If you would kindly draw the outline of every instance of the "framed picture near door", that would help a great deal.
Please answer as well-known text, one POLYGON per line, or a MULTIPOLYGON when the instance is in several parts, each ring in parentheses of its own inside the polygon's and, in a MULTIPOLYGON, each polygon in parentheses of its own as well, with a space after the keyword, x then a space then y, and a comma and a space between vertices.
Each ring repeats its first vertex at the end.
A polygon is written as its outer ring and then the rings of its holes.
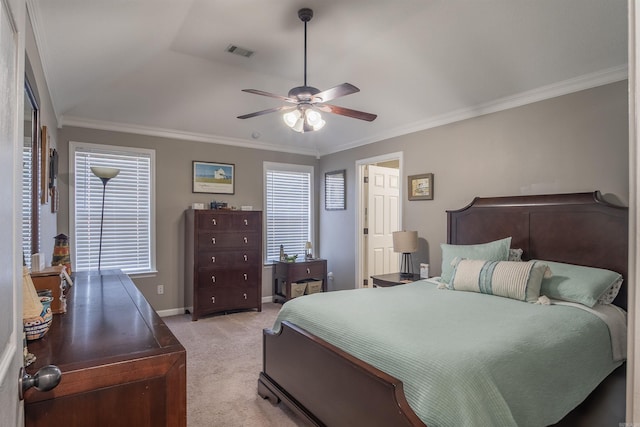
POLYGON ((426 173, 428 174, 413 175, 408 177, 408 200, 433 200, 434 196, 434 177, 433 173, 426 173))

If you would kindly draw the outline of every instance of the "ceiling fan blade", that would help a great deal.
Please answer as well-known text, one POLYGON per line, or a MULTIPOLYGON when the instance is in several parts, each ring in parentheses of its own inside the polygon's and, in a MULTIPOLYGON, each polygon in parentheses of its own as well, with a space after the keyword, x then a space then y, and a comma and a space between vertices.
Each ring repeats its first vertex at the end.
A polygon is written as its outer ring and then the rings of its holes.
POLYGON ((287 102, 293 103, 297 103, 298 101, 299 100, 295 99, 275 94, 259 90, 253 89, 242 89, 243 93, 244 92, 260 95, 274 98, 287 102))
POLYGON ((371 122, 376 119, 377 115, 347 108, 338 106, 325 104, 319 105, 314 105, 314 107, 322 111, 354 118, 371 122))
POLYGON ((296 106, 281 106, 279 107, 275 107, 268 109, 264 110, 239 116, 236 117, 239 119, 245 119, 254 117, 271 113, 275 112, 282 111, 290 110, 296 108, 296 106))
POLYGON ((341 84, 316 94, 312 98, 312 102, 322 103, 327 102, 340 97, 355 93, 361 91, 356 87, 348 83, 341 84))

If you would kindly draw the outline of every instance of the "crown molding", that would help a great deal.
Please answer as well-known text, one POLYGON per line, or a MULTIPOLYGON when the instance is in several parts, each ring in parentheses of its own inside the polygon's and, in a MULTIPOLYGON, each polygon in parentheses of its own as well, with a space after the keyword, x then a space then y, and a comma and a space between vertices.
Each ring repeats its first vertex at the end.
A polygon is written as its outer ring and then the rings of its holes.
POLYGON ((248 148, 313 156, 318 157, 317 150, 298 147, 283 146, 265 142, 254 142, 241 139, 224 137, 213 135, 181 131, 176 130, 145 126, 103 121, 71 116, 64 116, 62 120, 62 125, 109 131, 128 133, 166 138, 208 143, 228 145, 248 148))
POLYGON ((533 103, 624 80, 628 78, 628 65, 623 65, 598 72, 585 75, 474 106, 461 109, 399 127, 393 128, 368 138, 353 141, 323 152, 313 149, 308 149, 297 147, 287 147, 265 142, 257 142, 241 139, 152 127, 88 119, 72 116, 65 116, 58 122, 63 125, 160 137, 226 145, 314 156, 318 158, 322 156, 421 131, 464 120, 533 103))
POLYGON ((337 147, 329 151, 320 153, 321 156, 338 152, 396 137, 456 122, 533 103, 608 84, 628 79, 628 66, 625 64, 604 70, 570 79, 485 103, 432 117, 403 126, 397 127, 370 137, 354 141, 337 147))

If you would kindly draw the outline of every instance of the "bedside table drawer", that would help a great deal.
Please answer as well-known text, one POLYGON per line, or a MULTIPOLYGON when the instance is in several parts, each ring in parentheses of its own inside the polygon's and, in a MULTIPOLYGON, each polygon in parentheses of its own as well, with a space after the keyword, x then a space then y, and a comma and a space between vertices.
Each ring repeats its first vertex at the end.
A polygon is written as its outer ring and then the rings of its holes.
POLYGON ((326 263, 292 263, 289 267, 289 277, 291 281, 295 281, 312 278, 323 277, 326 273, 326 263))

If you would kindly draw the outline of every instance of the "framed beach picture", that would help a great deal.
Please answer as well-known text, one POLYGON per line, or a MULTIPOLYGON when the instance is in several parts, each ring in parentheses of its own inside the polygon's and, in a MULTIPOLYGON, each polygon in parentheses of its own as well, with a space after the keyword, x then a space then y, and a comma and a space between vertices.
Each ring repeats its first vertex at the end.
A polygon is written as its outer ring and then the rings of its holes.
POLYGON ((434 196, 434 185, 433 181, 434 177, 433 173, 426 173, 428 174, 413 175, 408 177, 408 200, 433 200, 434 196))
POLYGON ((231 194, 235 193, 235 164, 205 162, 193 161, 193 172, 192 177, 193 193, 231 194))

